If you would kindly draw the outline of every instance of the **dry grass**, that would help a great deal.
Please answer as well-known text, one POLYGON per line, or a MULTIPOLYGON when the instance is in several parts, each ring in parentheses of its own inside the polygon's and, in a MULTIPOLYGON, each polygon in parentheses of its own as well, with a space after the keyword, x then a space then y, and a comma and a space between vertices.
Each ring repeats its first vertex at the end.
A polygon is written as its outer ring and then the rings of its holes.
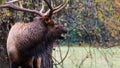
MULTIPOLYGON (((66 59, 64 60, 63 64, 58 65, 57 64, 58 68, 120 68, 120 49, 119 47, 107 48, 109 49, 102 48, 86 47, 70 47, 69 53, 66 59)), ((59 62, 61 59, 59 51, 59 48, 57 47, 55 47, 55 51, 53 53, 54 58, 56 58, 59 62)), ((62 57, 64 57, 67 51, 68 47, 64 47, 66 46, 62 47, 61 48, 62 57)), ((55 66, 54 68, 56 68, 55 66)))

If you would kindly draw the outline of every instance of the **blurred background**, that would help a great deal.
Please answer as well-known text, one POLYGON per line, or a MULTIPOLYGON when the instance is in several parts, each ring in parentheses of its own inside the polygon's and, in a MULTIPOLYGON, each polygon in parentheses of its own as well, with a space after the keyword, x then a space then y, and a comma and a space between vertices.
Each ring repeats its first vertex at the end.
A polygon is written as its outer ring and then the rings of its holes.
MULTIPOLYGON (((55 19, 57 19, 57 21, 67 27, 68 32, 65 36, 65 39, 58 42, 60 43, 55 43, 55 46, 53 52, 54 68, 120 68, 120 43, 120 0, 69 0, 67 5, 65 9, 55 15, 54 16, 55 19)), ((8 63, 8 60, 6 52, 6 41, 8 33, 11 27, 17 22, 28 22, 33 21, 34 17, 36 17, 36 15, 31 13, 23 12, 18 11, 9 9, 0 9, 0 68, 9 68, 7 67, 8 63)), ((41 6, 41 0, 21 0, 23 7, 27 8, 32 9, 40 10, 41 6)), ((56 6, 64 2, 64 0, 52 0, 53 6, 56 6)), ((0 0, 0 4, 6 4, 4 3, 10 0, 0 0)), ((15 4, 18 5, 18 3, 15 4)))

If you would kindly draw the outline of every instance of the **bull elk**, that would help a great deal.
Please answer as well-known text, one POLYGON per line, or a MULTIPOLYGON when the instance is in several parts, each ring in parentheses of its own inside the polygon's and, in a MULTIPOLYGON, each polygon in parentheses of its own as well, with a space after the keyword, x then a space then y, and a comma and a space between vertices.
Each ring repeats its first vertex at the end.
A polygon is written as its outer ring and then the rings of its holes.
MULTIPOLYGON (((65 27, 57 22, 56 20, 52 18, 52 15, 58 12, 64 8, 67 4, 67 0, 62 4, 55 8, 52 7, 50 3, 46 0, 43 1, 47 4, 47 5, 49 9, 45 12, 43 12, 44 8, 44 5, 42 5, 42 7, 40 11, 34 10, 29 9, 17 6, 12 3, 11 2, 13 1, 7 3, 4 5, 0 5, 0 8, 9 8, 15 10, 27 12, 33 13, 39 15, 32 21, 34 22, 24 23, 19 22, 14 24, 10 30, 9 35, 8 33, 7 44, 7 51, 9 59, 10 64, 10 68, 20 68, 18 67, 25 68, 40 68, 40 61, 37 61, 35 62, 39 64, 35 66, 33 62, 35 58, 41 59, 37 57, 39 56, 44 53, 44 52, 48 45, 46 44, 50 44, 52 43, 56 40, 58 39, 62 39, 64 37, 61 35, 67 33, 67 31, 65 27)), ((14 0, 16 1, 18 0, 14 0)))

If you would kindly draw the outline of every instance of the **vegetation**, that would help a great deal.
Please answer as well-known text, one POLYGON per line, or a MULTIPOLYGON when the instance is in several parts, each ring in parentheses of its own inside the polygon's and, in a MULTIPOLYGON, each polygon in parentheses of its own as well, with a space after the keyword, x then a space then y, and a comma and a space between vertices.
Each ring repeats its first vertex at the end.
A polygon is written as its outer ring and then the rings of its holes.
MULTIPOLYGON (((65 60, 64 60, 62 64, 58 65, 57 66, 57 67, 54 67, 56 68, 58 67, 59 68, 119 68, 120 66, 119 62, 120 60, 119 61, 120 53, 120 48, 118 47, 114 47, 110 49, 99 48, 89 47, 70 47, 69 53, 65 60)), ((56 58, 56 59, 59 63, 61 60, 60 54, 59 52, 59 48, 57 47, 56 47, 54 52, 53 50, 53 57, 56 58)), ((64 46, 65 47, 61 47, 62 58, 64 58, 68 49, 68 47, 64 46)))

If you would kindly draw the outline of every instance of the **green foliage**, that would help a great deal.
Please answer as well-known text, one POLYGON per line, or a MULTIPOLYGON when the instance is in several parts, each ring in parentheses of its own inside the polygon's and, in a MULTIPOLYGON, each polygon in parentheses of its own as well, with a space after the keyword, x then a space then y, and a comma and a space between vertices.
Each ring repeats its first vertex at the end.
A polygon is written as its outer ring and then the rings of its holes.
POLYGON ((68 30, 69 32, 68 36, 71 37, 71 42, 78 42, 78 43, 82 41, 89 43, 88 42, 90 43, 90 39, 91 40, 92 40, 91 42, 95 42, 93 41, 100 43, 102 42, 103 46, 104 44, 108 45, 112 43, 107 44, 105 43, 112 42, 120 40, 119 34, 120 28, 117 26, 119 22, 118 20, 120 19, 119 17, 120 15, 115 11, 116 9, 114 3, 114 1, 113 0, 107 1, 109 0, 102 0, 104 1, 98 0, 79 0, 78 2, 76 1, 75 3, 75 1, 72 3, 73 4, 69 3, 71 7, 67 9, 72 11, 68 11, 68 17, 69 15, 68 21, 69 19, 68 24, 70 23, 69 27, 68 25, 68 30))
POLYGON ((0 0, 0 4, 2 4, 6 2, 6 0, 0 0))

